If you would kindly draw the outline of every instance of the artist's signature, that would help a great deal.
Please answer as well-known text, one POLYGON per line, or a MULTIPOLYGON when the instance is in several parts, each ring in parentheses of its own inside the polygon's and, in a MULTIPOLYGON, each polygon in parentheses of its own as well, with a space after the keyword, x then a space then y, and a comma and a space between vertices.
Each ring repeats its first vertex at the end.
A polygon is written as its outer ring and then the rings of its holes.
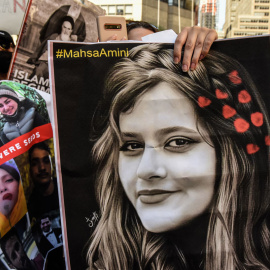
POLYGON ((86 222, 91 229, 98 221, 99 217, 96 211, 94 212, 92 212, 92 214, 90 218, 86 217, 85 216, 86 222))

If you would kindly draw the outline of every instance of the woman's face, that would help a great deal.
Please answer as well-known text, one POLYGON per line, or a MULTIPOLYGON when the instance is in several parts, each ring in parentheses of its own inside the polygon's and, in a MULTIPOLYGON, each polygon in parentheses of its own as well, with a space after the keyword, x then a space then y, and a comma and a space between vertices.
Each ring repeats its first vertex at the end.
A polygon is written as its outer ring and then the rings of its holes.
POLYGON ((0 212, 4 215, 8 217, 11 213, 18 199, 19 182, 14 179, 9 173, 2 169, 0 169, 0 212))
POLYGON ((165 83, 161 83, 146 92, 136 103, 132 111, 120 114, 120 131, 123 143, 120 148, 119 159, 119 176, 127 196, 135 208, 145 228, 149 231, 158 233, 176 229, 187 223, 207 210, 211 202, 214 191, 216 159, 215 154, 215 149, 205 141, 197 130, 195 114, 192 104, 185 96, 165 83))
POLYGON ((6 97, 1 97, 0 100, 0 112, 4 115, 12 116, 17 111, 18 107, 18 103, 14 100, 10 98, 6 97))

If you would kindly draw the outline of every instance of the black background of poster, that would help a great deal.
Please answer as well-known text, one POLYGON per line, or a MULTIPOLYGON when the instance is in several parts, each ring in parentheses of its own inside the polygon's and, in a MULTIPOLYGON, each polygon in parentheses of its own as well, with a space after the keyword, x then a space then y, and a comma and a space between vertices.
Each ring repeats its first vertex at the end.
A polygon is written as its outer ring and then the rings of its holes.
MULTIPOLYGON (((91 159, 90 155, 92 144, 90 140, 91 120, 102 94, 104 83, 104 79, 108 71, 119 58, 106 57, 98 58, 55 58, 55 52, 59 49, 87 50, 116 49, 122 49, 131 48, 139 44, 136 43, 115 43, 91 45, 53 43, 54 69, 57 114, 58 122, 59 142, 65 206, 66 222, 68 238, 70 260, 72 269, 82 269, 88 267, 85 263, 85 255, 82 251, 93 230, 86 221, 85 217, 91 218, 94 211, 98 212, 98 207, 95 200, 94 187, 94 174, 95 170, 91 165, 91 159)), ((269 89, 270 83, 270 36, 262 37, 226 40, 216 42, 212 45, 212 49, 226 54, 239 61, 248 71, 261 94, 269 110, 270 108, 270 93, 269 89)))

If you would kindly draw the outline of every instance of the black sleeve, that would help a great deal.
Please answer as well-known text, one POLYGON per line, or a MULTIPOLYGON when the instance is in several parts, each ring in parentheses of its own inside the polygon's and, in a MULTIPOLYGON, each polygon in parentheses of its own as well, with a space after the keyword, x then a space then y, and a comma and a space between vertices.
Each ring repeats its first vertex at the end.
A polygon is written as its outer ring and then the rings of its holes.
POLYGON ((46 123, 43 117, 36 111, 35 113, 34 122, 33 128, 44 125, 45 123, 46 125, 46 123))
POLYGON ((0 146, 2 146, 10 141, 7 137, 3 131, 2 131, 0 136, 1 138, 0 146))
POLYGON ((81 19, 81 23, 80 27, 77 32, 78 38, 77 42, 78 41, 84 42, 83 41, 85 40, 86 36, 86 28, 85 21, 82 15, 79 18, 81 19))

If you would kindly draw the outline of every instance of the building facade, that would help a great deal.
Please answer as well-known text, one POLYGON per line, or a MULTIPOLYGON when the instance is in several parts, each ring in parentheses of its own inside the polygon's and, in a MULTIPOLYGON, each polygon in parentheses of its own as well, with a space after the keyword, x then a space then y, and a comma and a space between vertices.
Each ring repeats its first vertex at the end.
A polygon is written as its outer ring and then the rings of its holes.
POLYGON ((107 15, 113 15, 111 16, 119 15, 124 16, 127 20, 146 21, 158 27, 159 30, 172 29, 178 34, 184 27, 193 26, 194 14, 192 7, 192 0, 113 0, 91 0, 91 2, 99 6, 105 10, 107 15), (178 4, 181 4, 179 9, 178 4))
POLYGON ((201 0, 200 3, 199 14, 200 12, 199 21, 200 26, 205 27, 212 29, 216 29, 216 22, 218 19, 218 13, 217 4, 217 0, 201 0))
POLYGON ((230 38, 232 37, 249 36, 261 35, 270 34, 270 0, 227 0, 226 7, 226 18, 224 26, 225 37, 230 38))

